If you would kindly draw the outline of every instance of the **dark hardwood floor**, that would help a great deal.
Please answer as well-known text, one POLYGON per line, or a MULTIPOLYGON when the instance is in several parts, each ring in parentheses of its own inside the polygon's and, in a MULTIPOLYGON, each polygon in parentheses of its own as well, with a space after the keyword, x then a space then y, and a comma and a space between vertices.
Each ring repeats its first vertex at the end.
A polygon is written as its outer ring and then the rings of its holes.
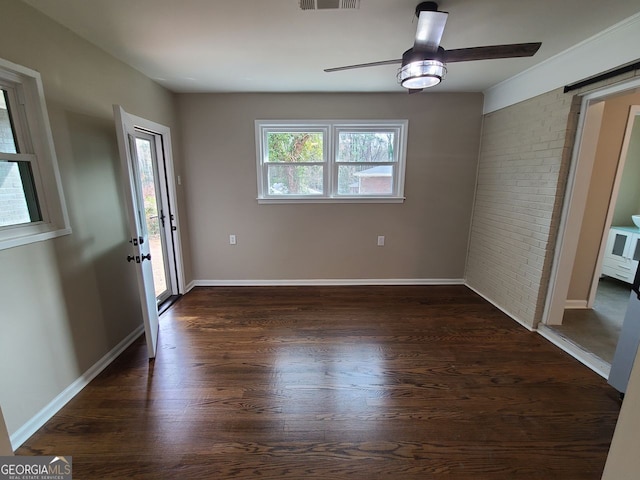
POLYGON ((617 393, 603 379, 537 335, 528 331, 463 286, 409 286, 405 287, 332 287, 196 288, 162 315, 157 359, 149 363, 142 337, 20 448, 17 454, 73 455, 74 479, 368 478, 411 479, 600 479, 620 407, 617 393))

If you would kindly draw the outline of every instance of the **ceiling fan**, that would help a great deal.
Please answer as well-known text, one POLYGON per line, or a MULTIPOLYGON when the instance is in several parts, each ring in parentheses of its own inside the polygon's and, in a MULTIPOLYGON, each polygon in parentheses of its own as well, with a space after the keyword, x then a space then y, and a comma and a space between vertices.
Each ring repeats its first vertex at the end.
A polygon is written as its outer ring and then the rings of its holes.
POLYGON ((398 74, 399 83, 413 93, 435 85, 441 82, 446 72, 446 63, 493 59, 524 57, 533 56, 541 46, 542 42, 484 46, 445 50, 440 44, 447 19, 449 13, 438 11, 438 3, 429 1, 418 4, 415 10, 418 22, 414 45, 404 53, 401 59, 388 60, 324 69, 326 73, 366 67, 397 64, 402 64, 398 74))

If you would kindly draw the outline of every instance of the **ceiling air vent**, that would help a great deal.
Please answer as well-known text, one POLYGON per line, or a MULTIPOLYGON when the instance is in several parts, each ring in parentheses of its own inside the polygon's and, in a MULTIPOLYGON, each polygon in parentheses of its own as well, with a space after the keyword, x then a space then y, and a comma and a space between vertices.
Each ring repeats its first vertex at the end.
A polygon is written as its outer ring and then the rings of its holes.
POLYGON ((359 9, 360 4, 360 0, 300 0, 300 8, 303 10, 313 10, 336 9, 359 9))

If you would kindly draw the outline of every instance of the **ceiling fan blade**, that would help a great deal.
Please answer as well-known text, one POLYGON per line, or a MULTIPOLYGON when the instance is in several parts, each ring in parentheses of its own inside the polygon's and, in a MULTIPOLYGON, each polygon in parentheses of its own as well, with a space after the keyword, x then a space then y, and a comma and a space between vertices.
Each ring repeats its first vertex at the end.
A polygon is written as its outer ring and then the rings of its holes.
POLYGON ((330 68, 323 70, 326 72, 333 72, 353 69, 369 67, 378 66, 388 65, 401 64, 403 59, 392 59, 394 60, 389 60, 358 64, 346 66, 330 68))
POLYGON ((445 55, 445 62, 449 63, 454 62, 459 62, 480 60, 523 57, 529 57, 534 55, 542 45, 540 41, 535 43, 526 43, 486 46, 446 50, 445 55))
POLYGON ((443 34, 447 19, 449 13, 436 11, 420 11, 414 45, 414 50, 433 52, 437 51, 443 34))

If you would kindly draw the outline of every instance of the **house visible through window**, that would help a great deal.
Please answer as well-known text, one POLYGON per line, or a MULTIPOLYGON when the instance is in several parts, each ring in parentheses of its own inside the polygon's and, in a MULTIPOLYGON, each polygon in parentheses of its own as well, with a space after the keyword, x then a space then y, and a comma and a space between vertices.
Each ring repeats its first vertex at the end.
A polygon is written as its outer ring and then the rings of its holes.
POLYGON ((70 232, 67 215, 61 188, 39 73, 0 59, 0 249, 53 238, 70 232))
POLYGON ((386 201, 391 202, 403 200, 407 120, 393 121, 344 121, 336 122, 304 121, 300 122, 256 121, 257 164, 258 178, 258 199, 261 203, 280 202, 347 202, 386 201))

